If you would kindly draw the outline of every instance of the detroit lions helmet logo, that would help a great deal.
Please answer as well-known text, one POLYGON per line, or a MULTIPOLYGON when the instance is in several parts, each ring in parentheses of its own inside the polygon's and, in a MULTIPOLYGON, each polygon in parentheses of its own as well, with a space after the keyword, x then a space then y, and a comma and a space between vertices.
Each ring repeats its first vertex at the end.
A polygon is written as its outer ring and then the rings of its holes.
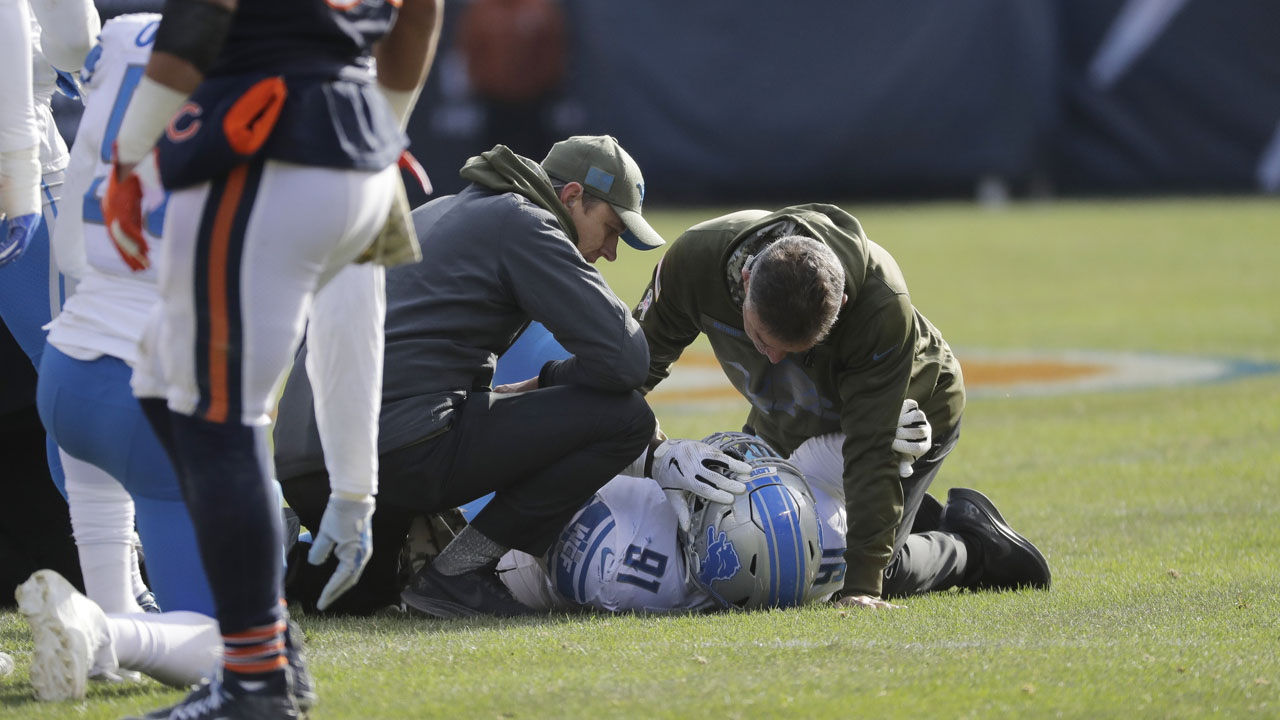
POLYGON ((707 556, 700 561, 699 578, 704 587, 710 587, 714 581, 730 579, 740 570, 741 564, 733 544, 728 540, 725 532, 720 532, 717 539, 715 525, 710 525, 707 529, 707 556))

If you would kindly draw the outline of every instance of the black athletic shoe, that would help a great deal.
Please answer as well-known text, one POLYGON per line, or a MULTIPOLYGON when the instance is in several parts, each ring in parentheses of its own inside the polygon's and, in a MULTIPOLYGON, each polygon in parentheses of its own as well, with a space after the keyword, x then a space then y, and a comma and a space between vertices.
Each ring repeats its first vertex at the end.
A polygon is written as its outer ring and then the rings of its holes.
POLYGON ((942 512, 941 529, 975 541, 981 550, 979 571, 968 586, 977 589, 1049 588, 1051 581, 1051 575, 1046 559, 1032 543, 1009 526, 991 501, 976 489, 954 488, 949 491, 947 504, 942 512))
POLYGON ((930 494, 926 493, 923 497, 919 508, 915 516, 911 531, 914 534, 935 531, 941 529, 941 518, 943 507, 941 503, 930 494))
POLYGON ((435 570, 432 563, 427 563, 413 577, 410 586, 401 593, 401 598, 410 609, 439 618, 454 618, 487 615, 503 617, 513 617, 533 614, 534 611, 515 600, 492 568, 478 570, 454 576, 443 575, 435 570))
POLYGON ((148 713, 140 719, 130 717, 125 720, 294 720, 300 717, 297 705, 291 693, 255 692, 235 692, 224 686, 220 679, 203 682, 177 704, 148 713))
POLYGON ((300 627, 293 621, 289 619, 285 636, 287 664, 291 674, 295 699, 300 713, 305 714, 317 703, 318 696, 315 690, 315 683, 306 666, 302 650, 303 634, 300 627))

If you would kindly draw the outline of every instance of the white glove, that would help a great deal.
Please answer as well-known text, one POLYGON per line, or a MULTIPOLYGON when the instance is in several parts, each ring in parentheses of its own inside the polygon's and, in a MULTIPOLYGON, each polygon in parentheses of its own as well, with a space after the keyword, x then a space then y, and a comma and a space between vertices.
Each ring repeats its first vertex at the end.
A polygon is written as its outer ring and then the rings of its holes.
POLYGON ((664 489, 662 491, 666 497, 668 504, 673 510, 676 516, 679 529, 687 536, 691 526, 691 514, 689 504, 689 500, 686 492, 678 489, 664 489))
POLYGON ((748 464, 733 458, 701 442, 692 440, 664 440, 655 451, 651 476, 667 494, 682 523, 682 528, 688 530, 687 504, 674 497, 670 491, 686 491, 710 501, 727 504, 733 502, 733 496, 746 492, 746 486, 741 480, 747 480, 752 467, 748 464), (679 509, 682 505, 686 505, 683 518, 679 509))
POLYGON ((324 610, 357 582, 372 553, 371 518, 375 508, 374 496, 366 495, 359 499, 348 499, 332 494, 321 520, 319 531, 315 534, 307 562, 313 565, 322 565, 332 552, 340 562, 322 592, 317 604, 317 609, 324 610))
POLYGON ((931 448, 931 427, 924 413, 915 400, 909 398, 904 400, 892 449, 900 455, 899 472, 901 478, 910 477, 913 473, 913 463, 931 448))

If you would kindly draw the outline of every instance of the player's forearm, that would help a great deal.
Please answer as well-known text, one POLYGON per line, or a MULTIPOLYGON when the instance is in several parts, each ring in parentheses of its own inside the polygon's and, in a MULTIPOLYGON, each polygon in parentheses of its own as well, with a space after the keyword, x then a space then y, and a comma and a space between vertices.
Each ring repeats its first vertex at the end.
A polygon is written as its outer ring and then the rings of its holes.
MULTIPOLYGON (((894 455, 890 450, 883 452, 857 453, 855 447, 858 443, 847 440, 843 452, 846 458, 843 476, 848 522, 845 559, 847 566, 844 594, 864 594, 878 597, 881 592, 883 572, 890 561, 894 542, 901 520, 903 496, 894 455)), ((887 449, 892 441, 876 438, 877 450, 882 442, 887 449)))
POLYGON ((406 128, 435 54, 443 15, 442 0, 406 0, 398 14, 395 25, 375 50, 375 58, 378 70, 379 87, 397 119, 402 130, 406 128))
POLYGON ((83 67, 84 60, 100 32, 101 25, 98 13, 93 3, 88 0, 31 0, 30 5, 41 26, 41 44, 43 53, 51 65, 60 70, 73 72, 83 67))
POLYGON ((379 83, 388 89, 401 92, 417 90, 423 84, 431 66, 436 52, 443 16, 443 0, 405 0, 398 13, 394 26, 378 46, 375 52, 379 83))
POLYGON ((26 6, 22 0, 0 0, 0 84, 0 96, 3 100, 0 104, 0 153, 29 148, 38 144, 35 115, 32 103, 32 71, 30 25, 26 6))
POLYGON ((237 4, 237 0, 168 0, 165 5, 164 16, 156 33, 155 44, 143 79, 133 96, 118 133, 116 154, 122 174, 126 172, 151 150, 171 118, 202 81, 206 70, 212 65, 226 39, 237 4))

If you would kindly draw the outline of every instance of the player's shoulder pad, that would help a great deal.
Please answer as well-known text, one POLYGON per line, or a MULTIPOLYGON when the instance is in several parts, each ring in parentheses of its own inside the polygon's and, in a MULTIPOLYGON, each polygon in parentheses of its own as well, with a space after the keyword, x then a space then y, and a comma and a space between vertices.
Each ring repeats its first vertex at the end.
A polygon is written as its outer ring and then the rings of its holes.
POLYGON ((149 55, 161 17, 158 13, 130 13, 117 16, 107 21, 102 27, 96 42, 86 57, 80 76, 82 85, 90 86, 96 73, 101 69, 104 55, 116 62, 135 63, 145 62, 149 55))
POLYGON ((131 13, 114 17, 103 24, 98 43, 111 51, 120 50, 129 51, 135 49, 149 53, 155 38, 155 32, 161 20, 161 15, 154 13, 131 13))

